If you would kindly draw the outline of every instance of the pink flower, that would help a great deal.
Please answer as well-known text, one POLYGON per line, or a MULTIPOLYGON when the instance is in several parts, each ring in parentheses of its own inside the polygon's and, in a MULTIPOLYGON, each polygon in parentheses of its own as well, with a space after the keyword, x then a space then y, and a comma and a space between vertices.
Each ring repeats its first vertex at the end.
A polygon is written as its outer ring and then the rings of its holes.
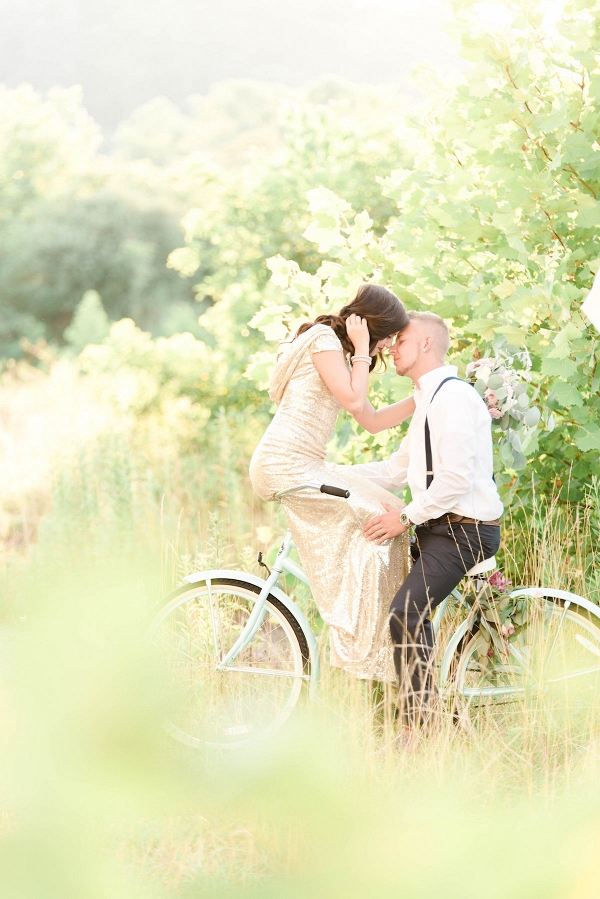
POLYGON ((489 584, 493 587, 495 587, 498 593, 502 593, 506 592, 507 587, 512 584, 512 581, 508 579, 499 571, 494 571, 491 576, 487 579, 489 584))
POLYGON ((505 637, 510 637, 515 633, 515 629, 512 623, 508 625, 504 624, 501 627, 501 635, 505 637))
POLYGON ((496 394, 493 390, 488 388, 485 392, 484 395, 486 399, 487 403, 489 407, 495 407, 498 403, 498 399, 496 394))
POLYGON ((499 419, 503 417, 503 412, 499 410, 499 409, 495 407, 492 407, 488 410, 492 419, 499 419))

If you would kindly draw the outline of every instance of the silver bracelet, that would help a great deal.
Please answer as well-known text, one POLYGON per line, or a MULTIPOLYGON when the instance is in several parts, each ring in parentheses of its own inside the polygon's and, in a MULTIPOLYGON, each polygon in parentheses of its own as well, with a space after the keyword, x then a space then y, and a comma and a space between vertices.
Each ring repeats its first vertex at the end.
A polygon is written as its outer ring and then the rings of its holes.
POLYGON ((370 356, 364 355, 355 355, 351 357, 351 362, 354 363, 357 361, 362 361, 366 362, 370 365, 372 360, 370 356))

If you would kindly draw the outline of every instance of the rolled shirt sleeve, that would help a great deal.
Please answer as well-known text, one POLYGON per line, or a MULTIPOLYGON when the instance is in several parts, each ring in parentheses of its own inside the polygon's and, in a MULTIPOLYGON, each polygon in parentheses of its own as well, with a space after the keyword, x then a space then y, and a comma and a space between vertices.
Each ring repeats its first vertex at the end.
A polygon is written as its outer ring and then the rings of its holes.
POLYGON ((377 462, 357 464, 352 467, 357 473, 381 487, 390 490, 399 490, 404 488, 408 482, 409 446, 409 440, 406 436, 402 441, 399 448, 389 459, 377 462))

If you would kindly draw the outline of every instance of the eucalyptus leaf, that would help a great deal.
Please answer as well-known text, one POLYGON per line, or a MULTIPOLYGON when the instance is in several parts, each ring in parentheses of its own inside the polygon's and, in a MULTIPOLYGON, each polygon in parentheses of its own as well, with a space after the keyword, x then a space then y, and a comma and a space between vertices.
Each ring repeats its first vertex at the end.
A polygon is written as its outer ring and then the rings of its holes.
POLYGON ((513 451, 513 466, 515 471, 519 471, 523 469, 527 464, 527 460, 526 456, 522 453, 517 451, 513 451))
POLYGON ((513 454, 511 445, 508 441, 504 441, 500 446, 499 452, 499 456, 501 461, 505 467, 512 467, 513 463, 513 454))
POLYGON ((510 430, 508 438, 513 449, 517 453, 522 453, 522 446, 520 438, 518 434, 514 430, 510 430))
POLYGON ((532 407, 528 409, 525 418, 525 424, 531 428, 536 427, 540 420, 541 415, 539 409, 533 405, 532 407))

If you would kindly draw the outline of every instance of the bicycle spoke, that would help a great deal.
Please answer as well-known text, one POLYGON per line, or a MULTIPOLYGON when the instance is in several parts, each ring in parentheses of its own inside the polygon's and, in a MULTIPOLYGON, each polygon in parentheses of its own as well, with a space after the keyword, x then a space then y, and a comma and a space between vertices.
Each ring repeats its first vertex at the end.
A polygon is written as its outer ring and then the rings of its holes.
POLYGON ((592 674, 600 672, 600 666, 596 666, 596 667, 574 672, 569 673, 562 676, 557 677, 548 679, 548 683, 558 683, 562 681, 592 674))
POLYGON ((478 709, 490 708, 519 698, 543 697, 544 707, 576 714, 578 709, 584 711, 600 697, 600 627, 571 603, 562 605, 550 600, 543 600, 542 604, 532 605, 526 626, 520 635, 520 643, 509 643, 511 662, 498 657, 497 651, 488 659, 489 642, 478 635, 471 638, 458 663, 456 679, 456 691, 465 699, 470 716, 478 714, 478 709))
POLYGON ((220 633, 220 616, 219 619, 219 634, 218 636, 217 620, 216 622, 214 603, 212 591, 211 580, 207 579, 206 583, 207 587, 208 605, 210 612, 211 622, 214 644, 216 658, 219 663, 222 657, 221 650, 221 644, 219 639, 220 633))
POLYGON ((280 670, 249 667, 226 666, 221 670, 224 672, 230 671, 234 672, 247 673, 260 676, 266 676, 284 678, 297 678, 307 680, 309 680, 309 676, 280 670))
POLYGON ((256 592, 243 586, 233 587, 207 581, 190 588, 190 597, 172 607, 155 632, 154 645, 164 658, 170 673, 169 682, 165 687, 171 711, 168 728, 177 738, 195 745, 205 742, 236 742, 248 735, 264 732, 283 720, 297 701, 302 683, 310 678, 304 671, 304 660, 294 633, 284 615, 267 602, 260 627, 248 645, 241 649, 233 664, 218 670, 218 664, 240 637, 256 603, 256 592))

